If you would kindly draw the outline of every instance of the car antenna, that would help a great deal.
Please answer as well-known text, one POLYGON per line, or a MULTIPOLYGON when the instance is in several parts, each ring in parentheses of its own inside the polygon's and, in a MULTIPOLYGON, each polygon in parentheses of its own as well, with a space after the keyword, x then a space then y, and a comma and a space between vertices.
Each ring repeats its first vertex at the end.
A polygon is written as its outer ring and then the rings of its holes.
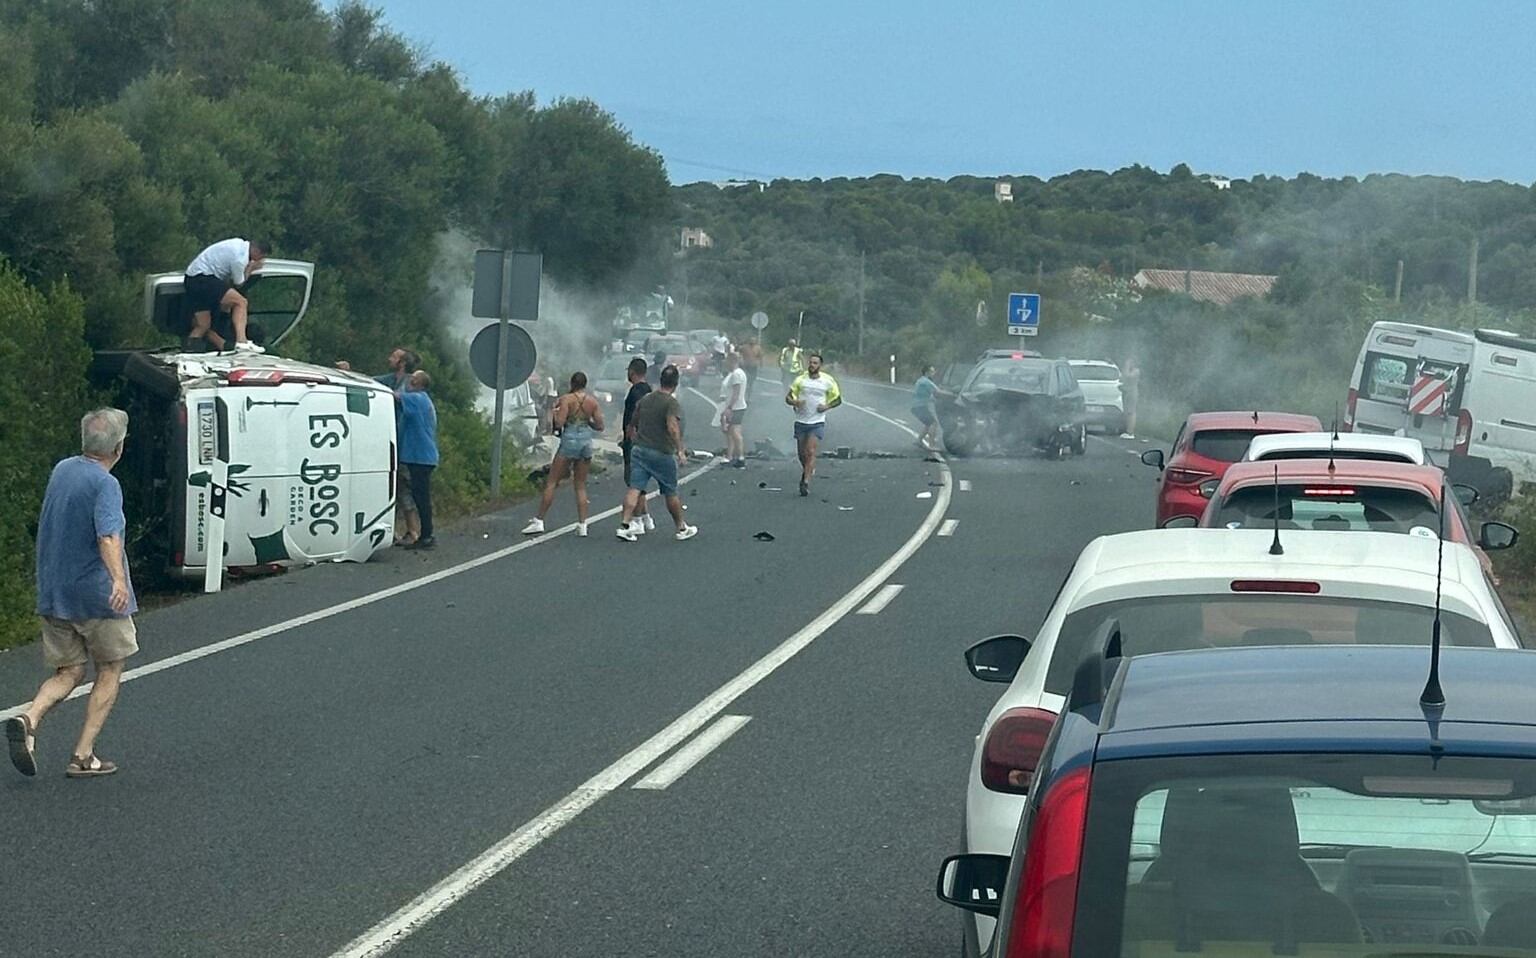
POLYGON ((1273 524, 1273 539, 1268 553, 1275 556, 1284 555, 1284 550, 1279 537, 1280 525, 1279 513, 1280 509, 1280 489, 1278 471, 1278 462, 1274 466, 1274 482, 1273 493, 1274 501, 1273 524))
POLYGON ((1441 586, 1443 574, 1443 554, 1445 534, 1445 485, 1443 482, 1440 490, 1439 539, 1437 546, 1437 563, 1435 585, 1435 601, 1431 637, 1431 659, 1429 676, 1419 701, 1431 725, 1432 750, 1438 747, 1435 731, 1437 721, 1446 701, 1439 679, 1439 665, 1442 627, 1441 618, 1441 586))
POLYGON ((1336 429, 1334 433, 1329 440, 1329 458, 1327 468, 1331 478, 1336 469, 1334 450, 1334 444, 1338 437, 1336 429))
POLYGON ((1258 425, 1260 418, 1259 413, 1256 409, 1252 414, 1252 419, 1254 424, 1258 425))
POLYGON ((1338 421, 1338 411, 1337 404, 1335 404, 1332 426, 1332 440, 1336 440, 1339 438, 1338 421))

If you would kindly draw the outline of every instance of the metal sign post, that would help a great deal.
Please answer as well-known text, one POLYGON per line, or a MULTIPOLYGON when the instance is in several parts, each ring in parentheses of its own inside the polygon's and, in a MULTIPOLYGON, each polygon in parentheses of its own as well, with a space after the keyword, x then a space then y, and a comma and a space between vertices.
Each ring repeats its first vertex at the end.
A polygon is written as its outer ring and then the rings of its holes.
POLYGON ((512 259, 510 253, 502 251, 500 294, 498 308, 498 349, 497 354, 491 463, 490 495, 493 500, 500 498, 504 427, 507 353, 509 335, 512 259))
POLYGON ((491 457, 490 495, 493 499, 500 497, 503 450, 506 390, 510 384, 508 377, 508 351, 512 333, 511 320, 532 321, 537 320, 542 266, 542 254, 489 249, 476 250, 474 265, 474 282, 471 309, 472 316, 498 319, 497 350, 494 381, 491 386, 495 392, 491 457))

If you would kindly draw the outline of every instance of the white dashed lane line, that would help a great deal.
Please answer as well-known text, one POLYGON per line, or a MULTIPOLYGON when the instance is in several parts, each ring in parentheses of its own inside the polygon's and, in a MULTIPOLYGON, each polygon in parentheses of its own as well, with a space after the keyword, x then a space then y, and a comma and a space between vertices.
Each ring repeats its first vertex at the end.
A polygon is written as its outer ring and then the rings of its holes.
POLYGON ((967 479, 961 479, 959 482, 959 490, 962 492, 967 492, 971 491, 972 487, 971 481, 967 479))
POLYGON ((862 615, 874 615, 880 612, 901 592, 904 586, 899 584, 886 584, 856 613, 862 615))
POLYGON ((646 790, 664 790, 675 782, 721 745, 750 720, 751 716, 725 715, 662 763, 649 774, 634 784, 631 788, 646 790))
POLYGON ((940 537, 952 537, 958 524, 958 519, 946 519, 941 526, 936 535, 940 537))

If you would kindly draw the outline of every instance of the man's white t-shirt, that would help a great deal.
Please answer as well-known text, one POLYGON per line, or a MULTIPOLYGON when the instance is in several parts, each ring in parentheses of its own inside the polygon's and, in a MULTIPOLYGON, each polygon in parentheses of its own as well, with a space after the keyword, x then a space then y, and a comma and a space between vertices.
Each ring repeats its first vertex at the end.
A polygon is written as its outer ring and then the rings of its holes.
POLYGON ((803 400, 803 407, 796 410, 796 422, 809 425, 826 422, 826 411, 817 412, 817 407, 826 402, 832 383, 830 376, 823 374, 814 378, 804 374, 797 380, 800 386, 798 398, 803 400))
POLYGON ((729 351, 730 344, 728 338, 722 334, 715 337, 712 342, 712 348, 714 352, 723 354, 729 351))
POLYGON ((201 252, 186 268, 186 275, 207 275, 215 277, 236 287, 246 281, 245 271, 249 263, 250 243, 246 239, 232 238, 212 244, 201 252))
POLYGON ((728 373, 722 381, 720 395, 721 401, 729 401, 733 387, 740 387, 738 398, 730 407, 734 410, 742 410, 747 408, 747 379, 745 371, 740 367, 728 373))

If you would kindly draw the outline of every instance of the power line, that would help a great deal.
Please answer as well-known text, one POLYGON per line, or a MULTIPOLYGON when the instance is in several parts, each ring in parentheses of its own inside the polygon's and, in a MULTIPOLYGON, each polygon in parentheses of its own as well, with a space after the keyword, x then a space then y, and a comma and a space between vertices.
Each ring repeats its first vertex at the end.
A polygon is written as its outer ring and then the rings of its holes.
POLYGON ((771 174, 685 159, 680 157, 668 156, 664 154, 663 158, 669 163, 721 172, 741 175, 767 181, 776 178, 771 174))

